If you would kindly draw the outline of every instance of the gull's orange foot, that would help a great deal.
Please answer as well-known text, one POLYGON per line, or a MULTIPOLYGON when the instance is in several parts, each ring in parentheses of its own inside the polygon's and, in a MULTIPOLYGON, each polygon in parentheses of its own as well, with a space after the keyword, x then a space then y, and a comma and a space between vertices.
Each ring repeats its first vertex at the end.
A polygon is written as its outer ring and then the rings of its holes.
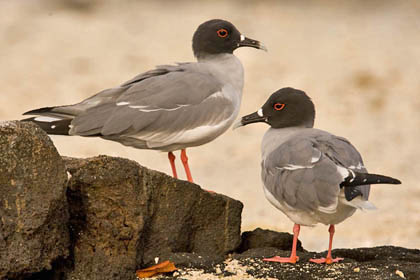
POLYGON ((318 259, 311 259, 308 261, 319 264, 325 263, 328 264, 336 263, 340 261, 344 260, 344 258, 320 258, 318 259))
POLYGON ((274 256, 276 257, 268 258, 264 258, 263 261, 271 262, 288 263, 295 263, 300 260, 298 256, 292 257, 284 257, 274 256))

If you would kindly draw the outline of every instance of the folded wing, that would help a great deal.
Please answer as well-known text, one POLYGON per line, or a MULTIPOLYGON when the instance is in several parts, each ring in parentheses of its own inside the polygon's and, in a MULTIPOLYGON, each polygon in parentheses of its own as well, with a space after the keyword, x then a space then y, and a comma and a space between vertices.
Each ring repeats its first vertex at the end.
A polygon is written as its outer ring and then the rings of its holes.
MULTIPOLYGON (((338 198, 340 190, 340 183, 344 181, 346 169, 356 169, 360 172, 366 172, 360 155, 357 151, 348 141, 343 138, 337 137, 328 133, 314 129, 300 135, 283 143, 263 160, 262 176, 266 189, 279 201, 296 209, 307 211, 313 211, 317 210, 328 213, 335 211, 338 202, 338 198)), ((359 194, 366 200, 369 193, 369 186, 357 186, 360 190, 359 194)))

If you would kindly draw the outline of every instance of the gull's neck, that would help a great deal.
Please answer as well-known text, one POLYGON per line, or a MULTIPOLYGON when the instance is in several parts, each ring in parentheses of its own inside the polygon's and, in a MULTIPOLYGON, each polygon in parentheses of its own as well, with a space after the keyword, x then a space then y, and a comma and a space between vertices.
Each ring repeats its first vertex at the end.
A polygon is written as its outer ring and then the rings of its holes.
POLYGON ((282 144, 290 139, 294 134, 307 129, 312 129, 304 126, 292 126, 294 127, 280 128, 274 128, 270 127, 266 132, 264 135, 261 148, 262 148, 262 155, 263 159, 275 149, 282 144))
POLYGON ((205 65, 211 72, 215 76, 222 81, 227 85, 231 85, 236 90, 239 95, 242 95, 242 91, 244 82, 244 72, 242 64, 238 58, 234 54, 224 53, 222 54, 209 54, 201 56, 197 58, 199 64, 205 65))

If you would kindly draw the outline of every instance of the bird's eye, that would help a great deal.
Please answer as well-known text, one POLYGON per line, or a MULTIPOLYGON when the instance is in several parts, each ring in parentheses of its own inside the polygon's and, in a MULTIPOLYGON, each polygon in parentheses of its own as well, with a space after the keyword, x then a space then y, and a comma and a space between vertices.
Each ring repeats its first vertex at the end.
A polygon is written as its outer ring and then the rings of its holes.
POLYGON ((222 38, 224 38, 228 36, 228 32, 227 30, 222 28, 222 29, 217 30, 217 35, 222 38))
POLYGON ((285 106, 285 104, 281 103, 275 103, 273 107, 274 107, 274 109, 278 111, 282 110, 285 106))

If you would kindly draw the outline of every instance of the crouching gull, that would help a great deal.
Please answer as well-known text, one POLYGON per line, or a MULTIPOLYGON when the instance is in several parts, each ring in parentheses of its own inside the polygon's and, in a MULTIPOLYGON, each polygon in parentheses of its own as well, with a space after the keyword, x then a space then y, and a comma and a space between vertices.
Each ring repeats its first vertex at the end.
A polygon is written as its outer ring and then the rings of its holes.
POLYGON ((233 24, 225 20, 213 19, 201 24, 193 35, 192 46, 197 62, 181 63, 174 65, 162 65, 139 75, 117 87, 106 89, 77 104, 44 108, 28 111, 23 115, 38 115, 24 120, 34 122, 49 134, 88 136, 96 136, 140 149, 151 149, 167 152, 173 174, 177 178, 173 151, 181 150, 181 158, 188 180, 192 183, 192 179, 185 148, 202 145, 215 139, 229 128, 237 116, 241 102, 244 79, 243 67, 239 59, 232 52, 239 47, 250 47, 267 50, 259 41, 248 38, 241 34, 233 24))
POLYGON ((282 258, 278 256, 263 260, 285 263, 294 263, 300 259, 296 254, 296 245, 301 225, 308 226, 313 226, 319 222, 329 226, 329 246, 326 258, 309 260, 316 263, 331 263, 339 261, 343 258, 333 258, 331 254, 332 242, 336 225, 352 215, 358 209, 376 209, 368 200, 370 184, 401 184, 399 180, 390 177, 368 173, 364 166, 360 154, 350 142, 344 138, 336 136, 325 131, 313 128, 315 116, 315 108, 310 98, 303 91, 291 88, 283 88, 272 94, 263 106, 257 112, 243 117, 233 127, 237 127, 258 122, 265 122, 271 126, 264 136, 262 143, 262 170, 261 174, 266 198, 277 208, 287 215, 295 224, 293 228, 294 238, 290 257, 282 258))

